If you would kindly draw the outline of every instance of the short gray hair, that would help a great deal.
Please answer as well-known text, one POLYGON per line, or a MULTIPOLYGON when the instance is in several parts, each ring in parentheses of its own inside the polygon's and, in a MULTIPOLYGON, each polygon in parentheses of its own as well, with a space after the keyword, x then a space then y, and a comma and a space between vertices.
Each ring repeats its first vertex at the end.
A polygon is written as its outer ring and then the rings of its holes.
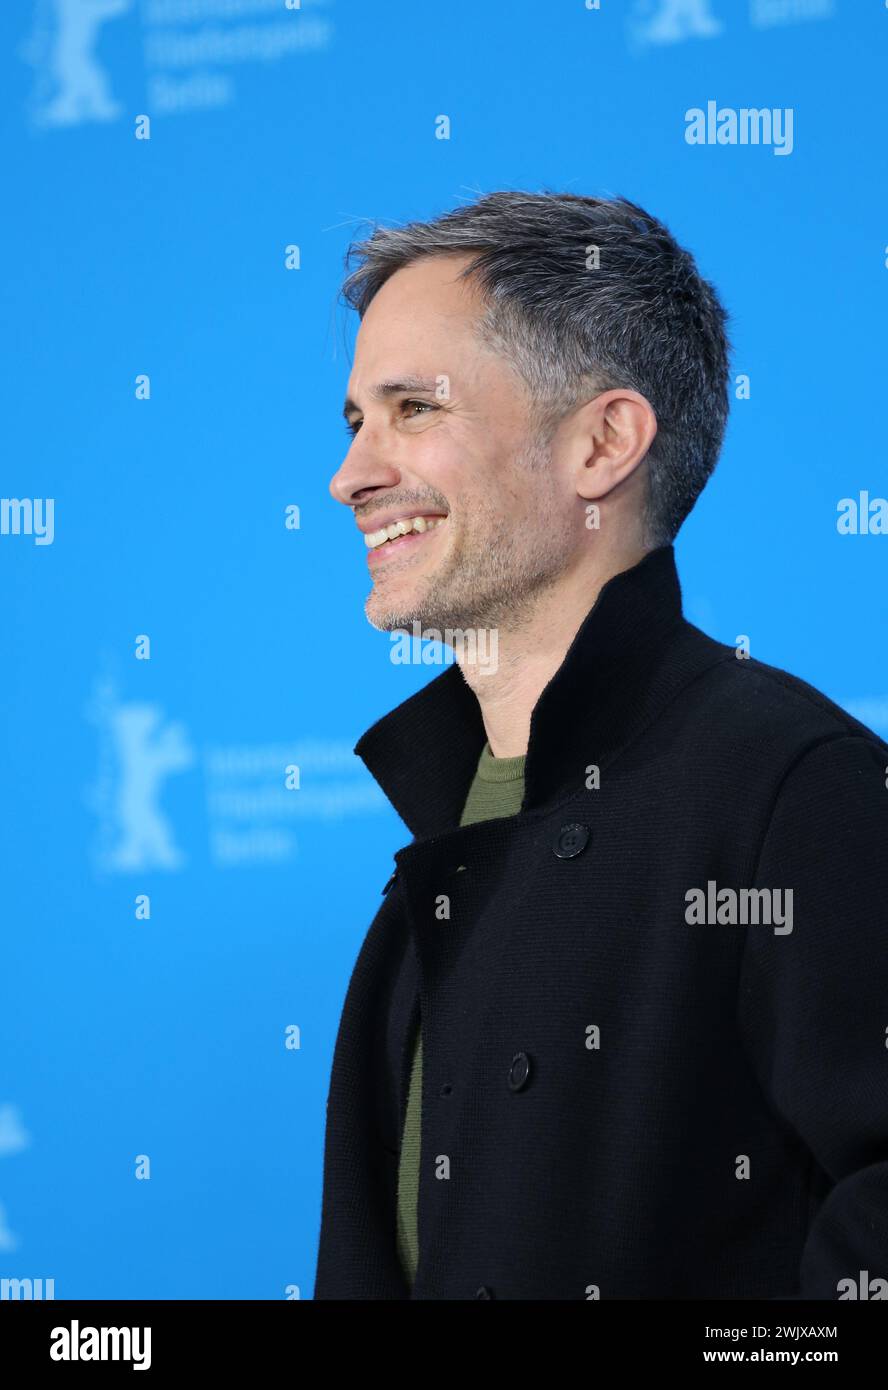
POLYGON ((727 421, 730 344, 726 332, 727 315, 712 284, 701 277, 691 253, 679 246, 663 223, 626 198, 598 199, 569 194, 496 191, 429 221, 392 228, 377 227, 367 239, 353 243, 347 252, 343 299, 362 317, 379 288, 398 270, 426 256, 479 253, 461 275, 474 277, 487 304, 477 328, 482 339, 511 363, 529 389, 542 431, 549 432, 567 412, 605 390, 623 386, 637 391, 650 401, 659 429, 648 455, 650 485, 644 521, 650 545, 671 543, 716 465, 727 421))

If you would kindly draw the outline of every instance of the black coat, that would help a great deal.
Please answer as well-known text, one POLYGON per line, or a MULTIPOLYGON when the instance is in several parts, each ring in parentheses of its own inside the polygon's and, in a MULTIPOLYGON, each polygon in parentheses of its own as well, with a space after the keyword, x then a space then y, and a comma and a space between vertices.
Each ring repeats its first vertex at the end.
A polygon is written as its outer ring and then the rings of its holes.
POLYGON ((717 643, 684 620, 672 547, 662 547, 606 585, 532 714, 522 811, 515 817, 457 826, 485 736, 477 700, 454 665, 374 725, 356 747, 415 838, 395 855, 397 870, 361 948, 345 1000, 330 1080, 316 1299, 408 1298, 396 1252, 396 1183, 413 1035, 421 1003, 423 1038, 422 1153, 418 1215, 420 1251, 414 1299, 833 1298, 888 1272, 888 748, 874 734, 804 682, 717 643), (774 889, 772 925, 689 921, 688 892, 774 889), (449 921, 436 912, 442 894, 450 899, 449 921))

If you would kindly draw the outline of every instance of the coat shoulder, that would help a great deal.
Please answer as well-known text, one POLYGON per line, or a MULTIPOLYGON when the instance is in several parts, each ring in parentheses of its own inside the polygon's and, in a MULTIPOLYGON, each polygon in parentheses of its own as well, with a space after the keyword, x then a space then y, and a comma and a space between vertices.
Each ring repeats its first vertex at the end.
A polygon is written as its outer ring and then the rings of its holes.
POLYGON ((879 754, 888 752, 886 740, 813 685, 789 671, 749 656, 739 656, 734 648, 716 641, 696 628, 690 628, 700 648, 708 648, 713 659, 705 679, 697 684, 692 715, 696 736, 707 733, 761 749, 792 758, 819 743, 847 737, 866 740, 879 754))

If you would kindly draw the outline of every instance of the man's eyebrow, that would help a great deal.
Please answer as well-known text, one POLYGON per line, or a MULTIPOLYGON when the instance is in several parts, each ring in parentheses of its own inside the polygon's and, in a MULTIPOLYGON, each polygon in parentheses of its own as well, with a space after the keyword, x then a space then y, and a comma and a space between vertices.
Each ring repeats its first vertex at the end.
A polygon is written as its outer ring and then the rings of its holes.
MULTIPOLYGON (((373 399, 381 400, 391 396, 413 391, 427 393, 435 393, 438 388, 438 382, 434 379, 424 378, 417 376, 408 375, 397 379, 385 380, 376 384, 370 388, 368 393, 373 399)), ((359 412, 360 408, 350 397, 346 397, 343 408, 343 414, 347 419, 352 413, 359 412)))

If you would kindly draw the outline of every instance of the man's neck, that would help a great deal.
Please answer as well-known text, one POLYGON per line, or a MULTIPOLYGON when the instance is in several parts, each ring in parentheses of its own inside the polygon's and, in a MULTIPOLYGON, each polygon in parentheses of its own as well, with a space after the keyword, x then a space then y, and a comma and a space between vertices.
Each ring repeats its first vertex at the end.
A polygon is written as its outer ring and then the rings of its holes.
POLYGON ((463 660, 459 663, 466 681, 478 699, 489 744, 494 757, 513 757, 527 753, 531 716, 541 693, 560 667, 573 640, 604 585, 616 574, 631 568, 641 560, 646 552, 639 550, 603 566, 593 574, 586 571, 578 583, 576 575, 570 584, 551 589, 540 595, 532 614, 513 629, 501 624, 497 628, 496 669, 463 660))

